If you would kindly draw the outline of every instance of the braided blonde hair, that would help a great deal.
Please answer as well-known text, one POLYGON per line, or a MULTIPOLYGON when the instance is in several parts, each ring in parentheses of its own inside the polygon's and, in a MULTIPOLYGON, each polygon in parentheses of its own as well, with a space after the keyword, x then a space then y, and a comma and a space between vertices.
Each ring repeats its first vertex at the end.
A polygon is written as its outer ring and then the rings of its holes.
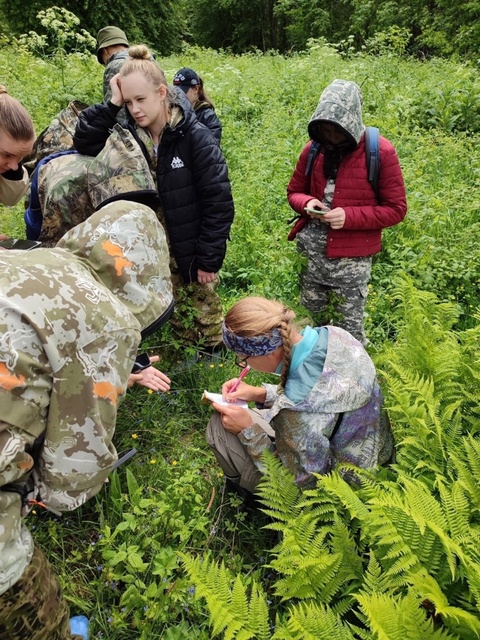
POLYGON ((29 142, 35 138, 34 126, 30 115, 20 102, 8 94, 7 88, 0 84, 0 130, 16 141, 29 142))
POLYGON ((238 336, 246 338, 267 335, 274 329, 279 329, 284 352, 281 384, 284 389, 290 367, 293 339, 298 330, 294 323, 295 313, 281 302, 260 297, 251 296, 243 299, 234 304, 225 317, 225 323, 229 330, 238 336))

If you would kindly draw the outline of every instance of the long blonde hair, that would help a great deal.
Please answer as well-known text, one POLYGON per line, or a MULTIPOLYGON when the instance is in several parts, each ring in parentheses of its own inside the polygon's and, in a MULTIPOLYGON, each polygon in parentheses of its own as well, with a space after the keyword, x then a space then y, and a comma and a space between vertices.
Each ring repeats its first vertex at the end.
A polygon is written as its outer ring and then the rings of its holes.
POLYGON ((0 130, 6 133, 8 136, 17 141, 28 142, 35 138, 34 126, 30 115, 20 102, 8 94, 7 88, 0 84, 0 130))
POLYGON ((294 323, 295 313, 281 302, 276 300, 271 300, 261 297, 249 296, 235 303, 225 316, 225 324, 232 333, 244 338, 269 335, 273 329, 279 329, 284 353, 281 380, 282 387, 285 387, 291 360, 291 356, 293 344, 293 338, 299 331, 294 323))
POLYGON ((164 72, 155 61, 154 57, 148 48, 144 44, 131 46, 128 50, 129 57, 122 66, 119 73, 120 78, 125 77, 135 72, 141 73, 156 90, 161 86, 167 87, 167 100, 170 105, 174 103, 175 94, 172 88, 168 84, 164 72))

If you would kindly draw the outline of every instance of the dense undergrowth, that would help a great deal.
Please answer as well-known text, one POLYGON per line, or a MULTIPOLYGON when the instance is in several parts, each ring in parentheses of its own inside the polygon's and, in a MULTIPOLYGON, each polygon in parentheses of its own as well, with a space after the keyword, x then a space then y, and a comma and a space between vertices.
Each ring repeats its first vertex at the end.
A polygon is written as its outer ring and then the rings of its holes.
MULTIPOLYGON (((397 464, 376 474, 363 474, 362 486, 352 489, 336 474, 319 480, 318 489, 301 495, 283 470, 272 460, 262 494, 266 513, 246 511, 238 499, 229 495, 203 437, 210 410, 198 403, 203 389, 215 390, 236 371, 231 359, 188 361, 193 351, 178 345, 167 330, 146 346, 161 356, 160 367, 172 377, 172 391, 165 395, 149 394, 143 389, 130 389, 121 410, 115 439, 119 452, 135 446, 138 452, 127 468, 123 466, 94 501, 60 519, 41 513, 29 515, 28 523, 55 566, 73 611, 92 617, 92 638, 125 639, 236 638, 376 638, 380 639, 473 638, 480 637, 479 481, 479 281, 480 86, 475 68, 434 60, 425 63, 394 57, 342 56, 325 46, 313 43, 307 53, 288 57, 254 54, 235 57, 219 52, 188 48, 183 55, 159 60, 169 80, 180 66, 188 65, 200 71, 223 125, 223 149, 229 165, 237 212, 222 276, 221 292, 226 307, 249 292, 282 299, 306 316, 298 303, 298 274, 301 264, 294 245, 286 241, 290 213, 284 189, 307 137, 307 124, 323 87, 336 77, 354 80, 363 87, 365 124, 376 125, 398 150, 406 182, 409 212, 403 223, 384 232, 384 250, 374 261, 366 324, 372 355, 378 364, 397 442, 397 464)), ((102 70, 93 56, 73 55, 44 60, 22 50, 5 48, 0 53, 0 80, 32 112, 38 133, 71 98, 91 102, 100 100, 102 70)), ((1 231, 23 237, 22 207, 1 211, 1 231)))

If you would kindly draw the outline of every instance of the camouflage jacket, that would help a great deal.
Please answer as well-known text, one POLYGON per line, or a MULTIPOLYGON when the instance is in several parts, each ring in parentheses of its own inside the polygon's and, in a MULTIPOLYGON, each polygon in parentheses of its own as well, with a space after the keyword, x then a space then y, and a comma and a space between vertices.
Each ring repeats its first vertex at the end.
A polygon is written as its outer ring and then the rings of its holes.
POLYGON ((0 174, 0 204, 12 206, 19 202, 22 197, 26 192, 28 188, 28 174, 25 168, 20 166, 18 170, 21 170, 22 175, 20 179, 8 179, 12 175, 12 171, 9 171, 4 174, 0 174))
MULTIPOLYGON (((112 94, 110 84, 111 79, 118 73, 129 56, 127 48, 112 55, 107 62, 103 78, 103 91, 104 101, 106 102, 111 99, 112 94)), ((126 126, 128 115, 125 106, 118 113, 116 118, 118 123, 126 126)))
POLYGON ((239 437, 257 466, 261 469, 261 454, 264 449, 276 450, 284 465, 294 474, 299 485, 310 485, 313 473, 325 474, 340 462, 346 462, 362 468, 371 468, 388 460, 392 449, 392 440, 390 432, 380 419, 381 404, 382 400, 374 365, 364 348, 352 335, 338 327, 328 326, 328 346, 325 361, 322 369, 318 342, 310 354, 288 377, 284 394, 279 394, 275 385, 264 385, 267 391, 266 401, 262 407, 270 409, 263 416, 275 431, 275 445, 261 428, 256 424, 240 433, 239 437), (288 397, 298 397, 295 403, 288 397))
POLYGON ((107 205, 65 235, 56 248, 31 251, 0 251, 0 498, 0 593, 4 592, 20 578, 31 558, 33 542, 21 519, 29 512, 28 499, 36 499, 57 512, 73 510, 99 491, 117 459, 113 440, 118 404, 124 394, 143 329, 153 324, 171 303, 171 286, 168 274, 168 253, 165 234, 153 211, 146 206, 121 200, 107 205))

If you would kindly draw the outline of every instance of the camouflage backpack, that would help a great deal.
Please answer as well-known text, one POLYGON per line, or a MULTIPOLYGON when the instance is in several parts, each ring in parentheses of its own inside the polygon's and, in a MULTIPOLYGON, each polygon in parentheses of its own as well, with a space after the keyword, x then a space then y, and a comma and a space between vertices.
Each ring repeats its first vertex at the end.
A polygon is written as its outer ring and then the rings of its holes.
POLYGON ((89 105, 79 101, 71 101, 66 108, 62 110, 40 134, 36 139, 32 153, 26 157, 23 164, 31 176, 41 159, 57 152, 70 150, 74 149, 73 141, 73 137, 80 112, 89 105))
MULTIPOLYGON (((57 156, 39 166, 37 178, 39 207, 42 215, 41 230, 38 239, 47 247, 53 247, 67 231, 85 220, 95 211, 110 201, 121 199, 140 201, 153 207, 157 206, 157 194, 153 178, 145 158, 137 142, 129 131, 116 124, 103 149, 95 158, 74 153, 57 156)), ((27 211, 25 218, 27 223, 27 211)))

